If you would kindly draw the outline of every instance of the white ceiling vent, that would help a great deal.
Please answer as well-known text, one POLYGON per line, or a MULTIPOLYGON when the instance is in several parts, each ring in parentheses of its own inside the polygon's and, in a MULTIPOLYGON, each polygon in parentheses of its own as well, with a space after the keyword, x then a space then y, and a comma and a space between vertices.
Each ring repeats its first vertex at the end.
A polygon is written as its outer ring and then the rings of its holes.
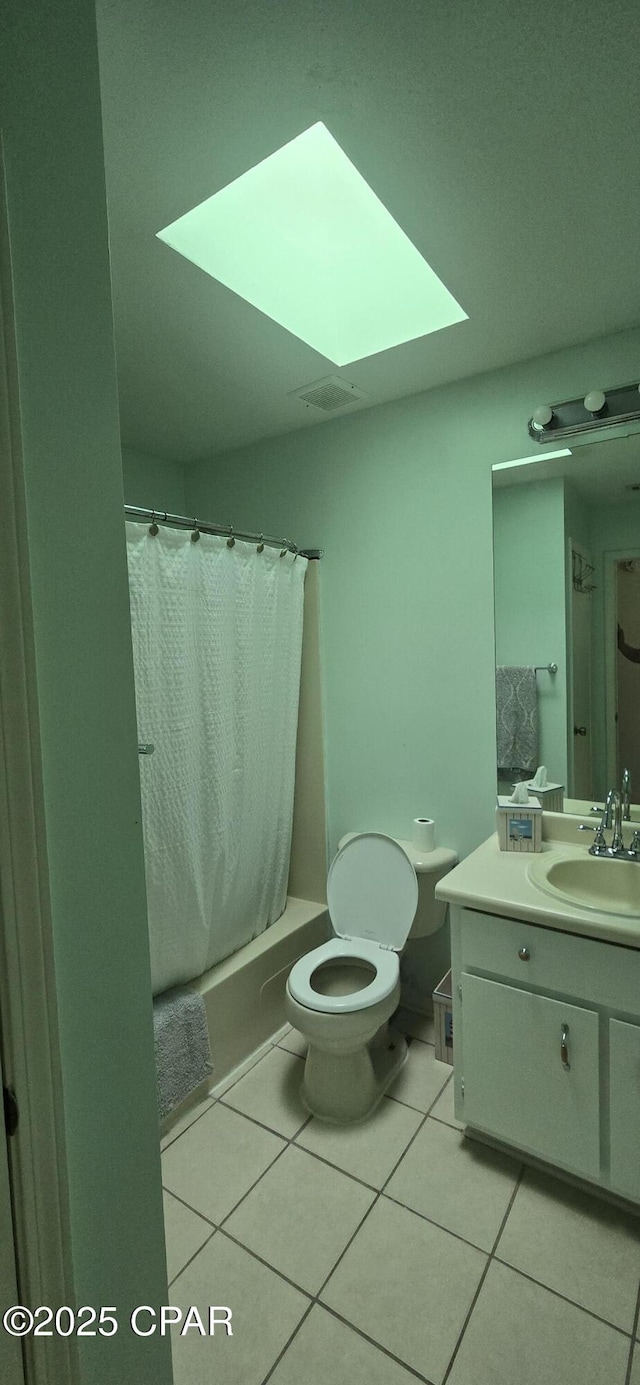
POLYGON ((312 405, 327 413, 337 411, 367 397, 365 392, 346 380, 335 375, 325 377, 299 389, 289 392, 289 397, 296 398, 306 405, 312 405))

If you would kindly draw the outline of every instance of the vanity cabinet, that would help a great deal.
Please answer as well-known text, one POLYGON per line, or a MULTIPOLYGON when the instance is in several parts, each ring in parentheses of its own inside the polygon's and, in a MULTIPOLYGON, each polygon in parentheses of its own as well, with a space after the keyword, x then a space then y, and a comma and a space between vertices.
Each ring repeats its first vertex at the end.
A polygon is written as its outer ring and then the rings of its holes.
POLYGON ((632 1199, 640 1201, 640 1023, 634 1025, 611 1018, 609 1028, 610 1038, 610 1179, 612 1188, 632 1199))
POLYGON ((576 1168, 586 1177, 598 1178, 600 1163, 598 1016, 595 1011, 469 974, 462 973, 465 1045, 464 1078, 464 1110, 467 1123, 482 1126, 509 1143, 518 1143, 544 1159, 576 1168))
POLYGON ((458 906, 452 908, 452 939, 456 1116, 478 1132, 640 1202, 640 950, 458 906))

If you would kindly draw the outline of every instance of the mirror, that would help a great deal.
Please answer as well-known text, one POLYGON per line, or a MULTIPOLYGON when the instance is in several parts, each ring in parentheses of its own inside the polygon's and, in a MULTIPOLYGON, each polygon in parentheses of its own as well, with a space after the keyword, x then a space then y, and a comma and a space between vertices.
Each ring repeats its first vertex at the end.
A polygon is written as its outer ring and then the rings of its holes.
MULTIPOLYGON (((494 584, 497 681, 496 701, 498 793, 510 793, 514 781, 531 778, 537 765, 545 764, 549 781, 564 786, 564 811, 578 813, 602 804, 609 787, 620 787, 623 770, 629 770, 633 803, 640 802, 640 433, 577 445, 569 439, 570 455, 553 457, 541 450, 533 460, 497 464, 493 469, 494 584)), ((631 814, 640 821, 640 807, 631 814)))

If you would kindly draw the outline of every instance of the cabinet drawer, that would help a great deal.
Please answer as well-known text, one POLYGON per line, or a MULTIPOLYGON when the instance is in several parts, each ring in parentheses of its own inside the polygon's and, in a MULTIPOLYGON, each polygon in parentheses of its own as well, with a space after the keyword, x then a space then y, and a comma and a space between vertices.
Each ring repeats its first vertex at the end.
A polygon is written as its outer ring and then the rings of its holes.
POLYGON ((515 981, 519 985, 575 996, 613 1010, 640 1016, 640 951, 583 937, 578 935, 463 908, 461 912, 462 969, 489 973, 515 981))

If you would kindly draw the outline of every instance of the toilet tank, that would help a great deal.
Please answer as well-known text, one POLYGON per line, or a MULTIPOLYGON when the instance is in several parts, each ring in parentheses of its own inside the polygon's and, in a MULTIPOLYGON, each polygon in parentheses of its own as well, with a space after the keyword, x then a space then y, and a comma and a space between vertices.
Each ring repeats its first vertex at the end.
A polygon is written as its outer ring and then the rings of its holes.
MULTIPOLYGON (((410 840, 394 839, 403 848, 414 867, 418 882, 418 904, 414 921, 409 933, 409 939, 427 936, 437 931, 444 925, 446 912, 446 902, 435 899, 435 886, 458 862, 457 854, 453 850, 446 848, 436 848, 429 853, 420 852, 410 840)), ((351 832, 344 835, 337 844, 339 848, 358 834, 351 832)))
POLYGON ((447 848, 437 848, 427 853, 420 852, 411 841, 397 839, 413 864, 417 877, 419 890, 417 911, 409 935, 409 939, 431 935, 442 927, 445 921, 446 909, 446 902, 435 898, 435 886, 457 863, 457 853, 447 848))

